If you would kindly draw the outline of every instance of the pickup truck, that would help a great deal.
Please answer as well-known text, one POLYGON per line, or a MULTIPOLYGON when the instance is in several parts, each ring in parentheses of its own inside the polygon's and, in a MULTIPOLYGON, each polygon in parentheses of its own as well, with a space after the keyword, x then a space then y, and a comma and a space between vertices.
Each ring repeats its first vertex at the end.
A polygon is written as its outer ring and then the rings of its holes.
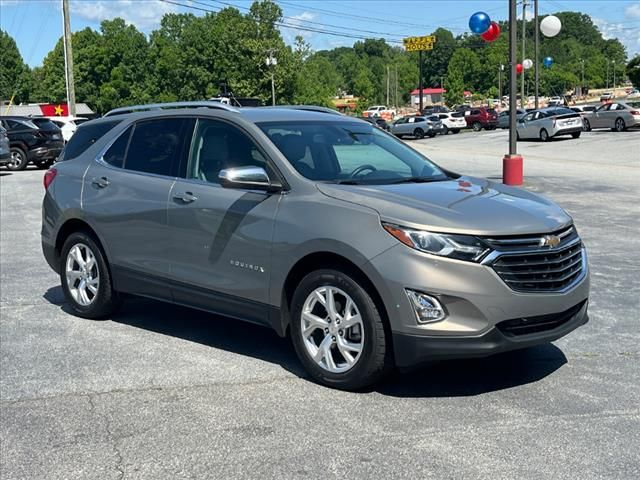
POLYGON ((396 111, 388 108, 388 107, 381 105, 376 106, 371 106, 361 114, 365 117, 380 117, 385 119, 389 121, 393 119, 396 115, 396 111))

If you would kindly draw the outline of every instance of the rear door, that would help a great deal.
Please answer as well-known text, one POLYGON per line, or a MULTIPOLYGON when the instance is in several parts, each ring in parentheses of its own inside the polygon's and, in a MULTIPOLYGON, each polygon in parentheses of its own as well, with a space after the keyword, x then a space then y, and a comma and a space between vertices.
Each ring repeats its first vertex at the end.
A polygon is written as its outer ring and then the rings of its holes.
POLYGON ((195 130, 187 167, 172 187, 168 202, 169 244, 166 257, 171 259, 170 273, 173 295, 176 301, 265 324, 268 318, 268 282, 271 265, 271 245, 275 214, 281 196, 258 190, 221 187, 218 177, 219 172, 224 169, 247 166, 262 167, 273 175, 264 154, 248 134, 234 125, 218 119, 199 119, 195 130))
POLYGON ((169 193, 177 175, 180 163, 185 156, 195 120, 191 118, 165 117, 140 121, 126 129, 90 166, 85 175, 83 194, 83 209, 105 244, 117 287, 129 292, 169 299, 169 288, 162 284, 169 272, 168 254, 170 247, 167 220, 167 205, 169 193))

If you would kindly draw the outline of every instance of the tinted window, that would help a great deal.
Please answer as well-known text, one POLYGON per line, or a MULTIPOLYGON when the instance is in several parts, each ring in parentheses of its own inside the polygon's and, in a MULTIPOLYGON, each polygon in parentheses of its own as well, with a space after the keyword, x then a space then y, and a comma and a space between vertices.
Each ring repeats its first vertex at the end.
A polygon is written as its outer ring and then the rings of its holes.
POLYGON ((55 123, 48 119, 32 119, 32 122, 38 127, 43 130, 59 130, 60 128, 55 123))
POLYGON ((488 109, 487 108, 487 113, 491 114, 495 114, 497 113, 495 109, 490 109, 492 108, 488 109))
POLYGON ((480 114, 480 110, 472 110, 471 113, 471 115, 478 115, 480 114))
POLYGON ((219 183, 218 175, 220 171, 224 169, 251 166, 261 167, 267 169, 267 162, 252 140, 245 134, 236 128, 223 122, 212 120, 198 120, 196 132, 191 150, 191 155, 187 172, 187 178, 204 180, 213 183, 219 183))
POLYGON ((77 129, 75 133, 66 145, 63 156, 62 156, 64 160, 70 160, 77 157, 90 147, 94 143, 103 136, 120 122, 120 120, 113 120, 115 121, 104 122, 93 124, 87 124, 77 129))
POLYGON ((179 168, 182 155, 183 139, 194 120, 182 118, 163 118, 154 120, 141 122, 135 126, 127 152, 124 167, 125 169, 161 175, 176 176, 179 168))
POLYGON ((6 120, 9 129, 21 130, 28 129, 37 129, 36 125, 31 122, 32 121, 22 120, 6 120))
MULTIPOLYGON (((120 135, 116 141, 112 144, 103 156, 103 161, 119 168, 123 167, 127 148, 133 127, 129 127, 124 133, 120 135)), ((72 141, 78 133, 77 133, 72 137, 72 141)))

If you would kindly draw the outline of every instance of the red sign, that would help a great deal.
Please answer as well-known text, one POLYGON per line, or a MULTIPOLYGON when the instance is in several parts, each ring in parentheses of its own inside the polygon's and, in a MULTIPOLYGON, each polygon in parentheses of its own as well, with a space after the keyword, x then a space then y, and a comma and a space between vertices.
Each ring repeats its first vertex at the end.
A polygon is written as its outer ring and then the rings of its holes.
POLYGON ((40 105, 41 110, 43 116, 69 116, 68 110, 68 106, 65 102, 64 104, 44 104, 40 105))

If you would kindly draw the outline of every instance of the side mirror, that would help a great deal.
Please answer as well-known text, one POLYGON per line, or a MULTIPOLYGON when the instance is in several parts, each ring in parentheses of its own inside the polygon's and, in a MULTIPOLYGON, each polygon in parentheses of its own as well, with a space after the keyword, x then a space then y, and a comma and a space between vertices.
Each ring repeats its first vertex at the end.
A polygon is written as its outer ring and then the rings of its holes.
POLYGON ((521 118, 516 121, 519 123, 525 123, 525 119, 523 118, 521 118))
POLYGON ((276 192, 281 190, 282 186, 278 183, 272 182, 264 168, 260 167, 247 166, 220 170, 218 177, 222 186, 228 188, 241 188, 263 190, 270 192, 276 192))

